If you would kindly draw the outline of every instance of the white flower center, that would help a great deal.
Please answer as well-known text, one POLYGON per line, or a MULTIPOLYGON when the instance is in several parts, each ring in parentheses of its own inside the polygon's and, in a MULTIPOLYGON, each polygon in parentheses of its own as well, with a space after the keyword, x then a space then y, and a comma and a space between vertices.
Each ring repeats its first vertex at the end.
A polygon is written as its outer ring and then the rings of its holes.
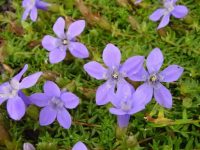
POLYGON ((51 104, 53 108, 58 109, 62 108, 64 105, 64 104, 61 100, 61 99, 57 97, 53 97, 50 102, 50 106, 51 104))
POLYGON ((121 108, 123 111, 127 111, 131 110, 131 106, 132 107, 130 103, 126 101, 121 101, 121 108))
POLYGON ((164 3, 164 7, 166 8, 166 14, 172 12, 173 11, 175 6, 174 5, 173 1, 169 1, 164 3))
POLYGON ((64 39, 62 42, 63 45, 67 45, 68 44, 68 40, 64 39))

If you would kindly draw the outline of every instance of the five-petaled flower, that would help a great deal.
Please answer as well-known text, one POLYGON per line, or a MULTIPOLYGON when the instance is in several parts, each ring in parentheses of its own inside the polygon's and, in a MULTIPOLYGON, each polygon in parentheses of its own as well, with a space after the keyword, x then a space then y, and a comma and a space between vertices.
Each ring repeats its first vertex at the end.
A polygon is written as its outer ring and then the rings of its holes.
POLYGON ((30 99, 32 103, 40 107, 43 107, 41 111, 40 112, 39 121, 41 126, 45 126, 50 124, 53 123, 56 118, 61 126, 66 129, 70 128, 72 120, 70 115, 68 111, 65 109, 71 109, 76 108, 79 103, 79 99, 77 96, 70 92, 61 91, 57 85, 53 82, 51 81, 47 81, 44 85, 43 90, 44 88, 44 93, 36 93, 30 96, 30 99))
POLYGON ((154 48, 151 52, 147 58, 146 63, 146 64, 148 71, 147 71, 143 68, 137 76, 132 76, 131 79, 135 81, 145 81, 143 84, 138 87, 134 94, 138 99, 142 99, 145 104, 149 103, 152 98, 153 94, 155 98, 155 99, 158 103, 164 107, 169 108, 173 107, 172 106, 172 96, 169 90, 159 82, 172 82, 178 80, 179 78, 182 74, 184 69, 181 67, 177 65, 171 65, 166 68, 162 71, 161 72, 159 71, 163 63, 163 57, 162 53, 159 48, 154 48))
POLYGON ((164 8, 160 8, 155 11, 150 15, 149 19, 153 21, 158 21, 162 17, 161 21, 157 29, 163 28, 164 27, 168 24, 170 20, 170 16, 172 15, 176 18, 183 18, 187 15, 188 11, 187 7, 183 5, 176 5, 176 1, 178 0, 165 0, 164 3, 164 8))
POLYGON ((15 76, 8 82, 6 82, 0 85, 0 103, 1 105, 4 101, 8 100, 7 103, 7 109, 8 113, 12 119, 17 120, 19 120, 24 116, 26 107, 26 98, 24 94, 23 94, 21 90, 24 89, 29 88, 36 84, 37 80, 38 80, 42 73, 43 72, 38 72, 33 74, 26 77, 21 80, 21 79, 23 75, 26 71, 28 69, 28 65, 25 65, 23 69, 15 76))
MULTIPOLYGON (((117 91, 118 92, 114 95, 113 96, 111 102, 112 103, 114 107, 110 108, 110 113, 117 115, 117 119, 119 127, 127 127, 129 123, 130 116, 144 109, 145 108, 145 104, 144 104, 142 99, 136 99, 139 98, 134 96, 134 92, 129 86, 125 85, 124 87, 117 91)), ((143 96, 142 98, 144 98, 143 96)))
POLYGON ((51 5, 47 3, 40 0, 23 0, 22 5, 23 8, 24 6, 25 10, 22 17, 23 21, 24 19, 25 21, 30 13, 30 17, 32 21, 36 21, 38 13, 38 10, 37 9, 47 10, 47 8, 51 5))
POLYGON ((77 142, 73 147, 72 150, 88 150, 84 143, 83 143, 81 141, 77 142))
POLYGON ((103 60, 106 65, 109 69, 104 68, 102 65, 95 61, 90 62, 84 65, 84 68, 87 73, 98 80, 103 80, 101 79, 107 80, 106 82, 97 89, 96 96, 96 104, 99 105, 103 105, 109 102, 112 97, 113 93, 116 93, 115 89, 117 89, 117 90, 121 88, 125 85, 130 85, 131 88, 134 88, 123 78, 128 77, 129 77, 134 74, 137 74, 143 66, 144 58, 143 56, 134 56, 128 59, 121 65, 120 66, 121 55, 120 51, 117 47, 112 44, 107 44, 107 45, 103 52, 103 60))
POLYGON ((66 56, 66 51, 68 48, 72 55, 78 58, 85 58, 89 57, 89 53, 87 49, 84 44, 80 43, 81 42, 76 42, 76 36, 80 35, 83 30, 84 30, 85 26, 85 21, 83 20, 79 20, 72 23, 69 27, 67 32, 65 32, 65 20, 61 17, 57 19, 57 20, 53 27, 53 29, 58 38, 53 37, 49 35, 44 36, 42 43, 43 47, 49 51, 50 51, 49 56, 50 63, 57 63, 63 61, 66 56))

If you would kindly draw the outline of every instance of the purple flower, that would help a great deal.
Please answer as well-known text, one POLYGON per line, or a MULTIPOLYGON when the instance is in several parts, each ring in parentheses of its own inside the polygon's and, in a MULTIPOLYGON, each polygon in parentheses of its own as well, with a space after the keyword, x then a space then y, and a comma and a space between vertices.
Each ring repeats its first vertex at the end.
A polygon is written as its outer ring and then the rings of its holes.
POLYGON ((25 10, 23 14, 22 20, 26 20, 29 14, 30 14, 30 17, 32 21, 36 21, 38 13, 38 10, 37 9, 47 10, 48 6, 49 6, 51 5, 47 3, 40 0, 23 0, 22 5, 23 8, 25 8, 25 10))
POLYGON ((43 90, 44 88, 44 93, 36 93, 30 96, 30 101, 31 99, 32 103, 40 107, 43 107, 41 111, 40 112, 39 121, 41 126, 45 126, 50 124, 53 123, 56 118, 57 118, 57 120, 61 126, 67 129, 70 128, 72 120, 70 115, 66 108, 68 109, 72 109, 76 107, 79 103, 79 99, 77 96, 70 92, 64 92, 60 91, 59 87, 53 82, 51 81, 47 81, 44 85, 43 90))
POLYGON ((23 146, 23 150, 35 150, 35 147, 30 143, 24 143, 23 146))
POLYGON ((26 98, 24 101, 25 95, 20 91, 23 89, 29 88, 36 84, 37 80, 38 80, 42 73, 43 72, 38 72, 33 74, 26 77, 21 80, 21 79, 23 75, 26 71, 28 69, 28 65, 25 65, 23 69, 15 76, 8 82, 6 82, 0 85, 0 103, 1 105, 4 101, 8 100, 7 103, 7 110, 10 117, 15 120, 19 120, 24 116, 26 107, 26 98))
POLYGON ((53 29, 58 38, 53 37, 49 35, 44 36, 42 43, 43 47, 49 51, 50 51, 49 56, 50 63, 57 63, 63 61, 66 56, 66 51, 68 48, 72 55, 78 58, 85 58, 89 57, 89 53, 86 47, 82 43, 78 42, 76 42, 76 36, 80 35, 83 30, 84 30, 85 26, 85 21, 83 20, 79 20, 75 22, 70 25, 67 32, 65 32, 65 20, 61 17, 57 19, 57 20, 53 27, 53 29))
POLYGON ((187 7, 183 5, 177 5, 175 4, 177 0, 165 0, 164 3, 164 8, 160 8, 153 12, 149 18, 151 20, 155 22, 161 19, 161 21, 157 29, 163 28, 164 27, 168 24, 170 20, 170 16, 172 15, 176 18, 183 18, 187 15, 188 11, 187 7), (161 18, 162 16, 162 20, 161 18))
MULTIPOLYGON (((102 66, 102 65, 95 61, 90 62, 84 65, 84 68, 87 73, 98 80, 107 80, 106 82, 97 89, 96 96, 96 104, 99 105, 103 105, 109 102, 112 96, 115 91, 115 87, 117 90, 124 86, 123 85, 130 84, 123 78, 128 77, 129 77, 134 74, 138 73, 140 69, 141 69, 143 64, 144 58, 143 56, 135 56, 130 58, 125 61, 123 65, 120 65, 121 55, 120 51, 117 47, 112 44, 108 44, 104 50, 103 53, 103 60, 105 64, 108 68, 107 69, 102 66)), ((133 88, 131 85, 129 86, 133 88)))
POLYGON ((77 142, 73 147, 72 150, 87 150, 87 147, 83 144, 85 143, 83 143, 81 141, 77 142))
POLYGON ((146 63, 146 64, 148 71, 147 71, 143 68, 137 76, 132 76, 131 79, 137 81, 146 81, 140 86, 139 86, 135 92, 135 96, 139 99, 144 99, 145 104, 149 103, 152 98, 153 94, 155 98, 155 99, 158 103, 164 107, 169 108, 173 107, 172 106, 172 96, 169 90, 159 82, 171 82, 176 81, 180 77, 183 72, 183 68, 177 65, 171 65, 166 68, 162 71, 161 72, 159 71, 163 63, 163 57, 162 53, 159 48, 154 48, 151 52, 147 58, 146 63))
POLYGON ((111 101, 114 107, 112 108, 110 108, 110 113, 111 113, 118 116, 117 117, 119 127, 127 127, 129 123, 129 120, 131 115, 136 113, 144 109, 145 107, 144 102, 143 104, 143 99, 137 99, 137 97, 135 97, 134 92, 128 85, 124 86, 119 90, 117 92, 113 97, 111 101))

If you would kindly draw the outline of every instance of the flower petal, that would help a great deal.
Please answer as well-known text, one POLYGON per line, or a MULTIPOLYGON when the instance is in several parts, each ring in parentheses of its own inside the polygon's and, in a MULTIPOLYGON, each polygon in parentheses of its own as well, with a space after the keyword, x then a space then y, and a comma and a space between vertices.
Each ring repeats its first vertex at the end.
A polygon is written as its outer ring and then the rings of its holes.
POLYGON ((47 107, 42 108, 41 112, 40 110, 39 122, 41 126, 45 126, 50 124, 54 122, 56 118, 57 114, 57 111, 51 107, 49 106, 45 106, 47 107))
POLYGON ((46 81, 43 87, 45 95, 49 96, 50 97, 56 97, 54 96, 59 97, 60 97, 61 92, 60 89, 54 82, 50 81, 46 81))
POLYGON ((182 74, 184 69, 181 67, 177 65, 170 65, 161 72, 160 71, 160 76, 162 77, 161 81, 164 82, 173 82, 179 79, 182 74))
POLYGON ((62 61, 62 59, 63 61, 66 56, 66 50, 63 50, 58 48, 54 50, 49 53, 49 60, 51 64, 57 63, 62 61))
POLYGON ((111 114, 118 115, 125 115, 126 113, 120 109, 114 108, 110 108, 109 110, 111 114))
POLYGON ((59 44, 60 46, 59 39, 54 37, 53 37, 49 35, 48 35, 44 36, 44 38, 42 40, 42 46, 49 51, 52 51, 56 49, 57 47, 58 49, 59 44))
POLYGON ((61 126, 66 129, 69 129, 71 125, 72 121, 71 117, 69 113, 66 109, 63 108, 62 110, 58 111, 57 118, 58 121, 61 126))
POLYGON ((20 97, 17 96, 9 99, 8 98, 7 105, 7 110, 10 117, 15 120, 19 120, 25 115, 25 111, 26 107, 23 101, 20 97))
POLYGON ((61 17, 59 17, 56 21, 53 27, 53 30, 58 37, 62 39, 65 38, 65 32, 64 34, 65 24, 65 20, 61 17))
POLYGON ((31 102, 28 96, 27 96, 20 90, 18 93, 18 95, 24 102, 26 106, 26 107, 31 104, 31 102))
POLYGON ((35 150, 35 147, 30 143, 24 143, 23 146, 23 150, 35 150))
POLYGON ((39 1, 37 0, 36 2, 36 6, 38 9, 47 10, 48 8, 51 4, 47 3, 48 2, 39 1))
POLYGON ((106 81, 103 85, 99 86, 96 92, 96 104, 99 105, 104 105, 108 103, 111 99, 112 95, 113 97, 114 91, 114 84, 112 84, 108 81, 106 81))
POLYGON ((171 108, 172 106, 172 96, 169 90, 164 86, 160 83, 158 86, 158 88, 154 88, 154 96, 156 101, 162 106, 167 108, 171 108))
POLYGON ((148 79, 149 74, 148 73, 144 68, 143 66, 142 69, 136 74, 131 75, 129 78, 134 81, 146 81, 147 77, 148 79))
POLYGON ((153 94, 153 87, 147 83, 145 83, 143 84, 138 87, 133 95, 133 101, 134 99, 133 104, 134 106, 136 102, 137 105, 145 105, 151 101, 153 94))
POLYGON ((26 63, 23 68, 18 74, 13 77, 13 79, 18 80, 16 81, 20 81, 20 80, 23 75, 27 70, 28 69, 28 65, 26 63))
POLYGON ((37 9, 38 8, 34 7, 31 9, 30 16, 30 17, 32 21, 36 21, 37 17, 38 14, 37 9))
POLYGON ((81 141, 77 142, 73 147, 72 150, 88 150, 84 143, 83 143, 81 141))
POLYGON ((154 22, 159 20, 164 14, 165 9, 161 8, 156 10, 149 16, 150 21, 151 20, 154 21, 154 22))
POLYGON ((130 118, 130 115, 118 115, 117 117, 117 121, 120 128, 123 128, 128 126, 130 118))
POLYGON ((113 69, 119 67, 121 58, 121 53, 120 51, 115 45, 111 44, 107 44, 104 50, 103 51, 103 60, 105 64, 109 67, 113 69))
POLYGON ((22 20, 26 20, 31 10, 27 8, 26 8, 23 14, 22 19, 22 20))
POLYGON ((170 14, 165 15, 163 16, 159 25, 157 29, 159 29, 165 27, 167 24, 168 26, 168 24, 170 20, 170 14))
POLYGON ((102 65, 95 61, 92 61, 84 65, 84 70, 92 77, 96 78, 98 80, 105 79, 106 77, 107 69, 105 69, 102 65))
POLYGON ((177 7, 176 5, 173 11, 172 10, 172 15, 176 18, 183 18, 188 14, 188 10, 186 6, 181 5, 177 5, 177 7))
POLYGON ((72 109, 77 107, 79 103, 79 98, 74 94, 70 92, 66 92, 61 95, 61 99, 64 103, 65 107, 69 109, 72 109))
POLYGON ((81 43, 77 42, 70 42, 69 46, 69 50, 74 57, 81 58, 85 58, 89 57, 89 53, 85 45, 81 43))
POLYGON ((33 74, 32 74, 26 77, 21 81, 20 85, 20 89, 23 89, 33 87, 31 86, 35 85, 39 78, 42 74, 42 72, 38 72, 33 74))
POLYGON ((122 69, 121 67, 120 72, 125 73, 127 77, 132 76, 130 75, 135 74, 139 72, 143 66, 144 61, 144 57, 142 56, 135 56, 133 57, 132 57, 126 60, 122 66, 122 69))
POLYGON ((70 24, 69 29, 68 27, 67 35, 69 39, 70 40, 79 35, 82 33, 85 27, 85 20, 78 20, 70 24))
POLYGON ((153 73, 157 73, 160 69, 163 63, 163 55, 160 49, 158 48, 156 48, 152 50, 148 56, 146 62, 147 67, 148 71, 150 74, 153 73))
POLYGON ((32 94, 29 98, 32 103, 40 107, 44 107, 47 106, 51 97, 50 97, 43 93, 34 93, 36 94, 32 94))

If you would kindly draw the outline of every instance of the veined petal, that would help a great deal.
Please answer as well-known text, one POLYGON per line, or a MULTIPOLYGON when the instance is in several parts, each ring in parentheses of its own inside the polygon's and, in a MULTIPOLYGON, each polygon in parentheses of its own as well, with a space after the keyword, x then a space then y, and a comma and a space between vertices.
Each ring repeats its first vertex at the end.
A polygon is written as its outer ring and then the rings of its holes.
POLYGON ((117 117, 117 121, 120 128, 127 127, 129 123, 130 117, 131 116, 127 114, 125 115, 118 115, 117 117))
POLYGON ((62 59, 63 61, 66 56, 66 50, 63 50, 59 48, 58 48, 54 50, 52 50, 49 54, 49 60, 51 64, 54 64, 62 61, 62 59))
POLYGON ((71 117, 69 113, 66 109, 63 108, 62 110, 58 111, 57 118, 58 121, 61 126, 66 129, 69 129, 71 125, 72 121, 71 117))
POLYGON ((25 65, 21 71, 16 75, 12 78, 18 81, 20 81, 20 80, 23 75, 27 70, 28 69, 28 65, 26 63, 25 65))
POLYGON ((40 112, 39 121, 41 126, 45 126, 50 124, 54 122, 56 118, 57 112, 56 110, 49 106, 47 106, 43 108, 42 109, 40 112))
POLYGON ((164 86, 160 83, 158 86, 158 88, 154 88, 154 96, 156 101, 162 106, 167 108, 171 108, 172 106, 172 96, 169 90, 164 86))
POLYGON ((154 21, 154 22, 159 20, 164 14, 165 9, 161 8, 159 9, 158 9, 152 13, 149 17, 150 20, 154 21))
POLYGON ((121 53, 120 51, 115 45, 111 44, 107 44, 106 48, 103 50, 103 60, 104 62, 108 67, 114 69, 112 68, 116 68, 119 67, 121 59, 121 53))
POLYGON ((134 56, 126 60, 122 66, 122 69, 121 67, 120 72, 125 73, 127 77, 132 76, 130 75, 135 74, 139 72, 143 66, 144 61, 144 57, 142 56, 134 56))
POLYGON ((70 42, 69 46, 69 50, 74 57, 81 58, 85 58, 89 57, 89 53, 85 45, 79 42, 70 42))
POLYGON ((49 51, 52 51, 59 47, 60 43, 59 44, 59 39, 51 36, 49 35, 48 35, 44 36, 44 38, 42 40, 42 46, 49 51))
POLYGON ((73 147, 72 150, 88 150, 84 143, 83 143, 81 141, 77 142, 73 147))
POLYGON ((54 96, 59 97, 60 97, 61 92, 60 89, 54 82, 50 81, 46 81, 43 87, 45 95, 49 96, 50 97, 56 97, 54 96))
POLYGON ((90 62, 84 65, 84 70, 92 77, 96 78, 98 80, 105 79, 106 77, 107 69, 105 69, 102 65, 95 61, 91 61, 93 62, 90 62))
POLYGON ((53 30, 58 37, 62 39, 65 37, 64 28, 65 30, 65 20, 61 17, 59 17, 56 21, 53 27, 53 30))
POLYGON ((33 7, 30 12, 30 16, 31 20, 35 22, 37 18, 38 12, 37 13, 37 8, 35 7, 33 7))
POLYGON ((168 26, 168 24, 170 20, 170 13, 168 14, 163 16, 159 25, 157 29, 159 29, 165 27, 167 24, 168 26))
POLYGON ((109 81, 106 81, 103 85, 99 86, 96 92, 96 104, 99 105, 104 105, 108 103, 111 99, 112 95, 113 97, 114 91, 114 87, 115 85, 110 83, 109 81))
POLYGON ((122 109, 114 108, 110 108, 109 110, 111 114, 118 115, 125 115, 127 113, 121 110, 122 109))
POLYGON ((161 79, 162 77, 161 81, 164 82, 173 82, 179 79, 182 74, 184 69, 181 67, 177 65, 171 65, 169 66, 162 71, 160 73, 161 79))
POLYGON ((10 98, 7 102, 7 110, 10 117, 15 120, 19 120, 24 116, 26 107, 23 101, 20 97, 16 96, 17 97, 10 98))
POLYGON ((31 86, 35 85, 39 78, 42 74, 42 72, 38 72, 36 73, 35 73, 26 77, 21 81, 20 85, 20 89, 23 89, 33 87, 31 86))
POLYGON ((85 27, 85 20, 78 20, 74 22, 70 24, 70 25, 67 32, 67 36, 69 39, 70 40, 79 35, 82 33, 85 27))
POLYGON ((177 7, 176 5, 173 11, 172 10, 172 15, 176 18, 183 18, 188 14, 188 10, 186 6, 181 5, 177 5, 177 7))
POLYGON ((44 107, 47 106, 51 97, 50 97, 43 93, 34 93, 36 94, 32 94, 29 98, 32 103, 40 107, 44 107))
POLYGON ((79 98, 74 94, 70 92, 66 92, 61 95, 61 99, 64 103, 65 107, 69 109, 72 109, 77 107, 79 103, 79 98))
POLYGON ((157 73, 160 69, 163 63, 163 55, 160 49, 158 48, 156 48, 152 50, 148 56, 146 61, 146 65, 149 73, 151 74, 152 73, 157 73))

